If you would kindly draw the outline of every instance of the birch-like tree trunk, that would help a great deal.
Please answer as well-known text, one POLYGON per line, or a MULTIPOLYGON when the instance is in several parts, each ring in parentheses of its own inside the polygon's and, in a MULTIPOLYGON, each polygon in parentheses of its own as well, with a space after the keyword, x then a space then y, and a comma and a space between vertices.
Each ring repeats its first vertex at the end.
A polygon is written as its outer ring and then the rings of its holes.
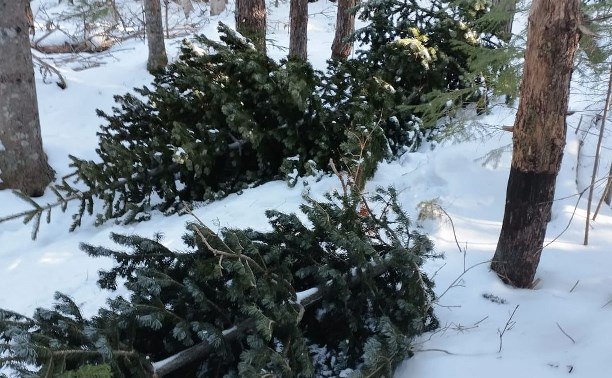
POLYGON ((228 0, 210 0, 210 16, 215 16, 219 15, 226 9, 227 1, 228 0))
POLYGON ((332 45, 332 58, 337 59, 344 60, 348 58, 353 48, 353 43, 349 40, 351 35, 355 32, 355 14, 353 9, 357 4, 357 0, 338 0, 336 27, 334 39, 332 45))
POLYGON ((300 59, 306 61, 307 59, 307 39, 308 11, 308 0, 290 0, 290 34, 289 57, 300 59))
POLYGON ((19 190, 29 196, 40 196, 53 178, 53 171, 47 162, 47 157, 43 151, 33 66, 26 13, 29 0, 0 0, 0 189, 10 188, 19 190))
POLYGON ((534 0, 530 11, 520 103, 513 130, 513 155, 507 189, 504 218, 501 233, 491 267, 505 282, 518 287, 528 287, 532 284, 540 258, 554 196, 556 178, 560 168, 566 136, 566 117, 574 58, 578 46, 580 18, 580 0, 534 0))
POLYGON ((265 53, 266 49, 266 11, 265 0, 236 0, 236 11, 235 15, 236 25, 236 29, 239 33, 248 38, 254 43, 257 48, 265 53))
POLYGON ((168 62, 164 41, 164 33, 163 29, 161 5, 160 0, 144 0, 144 6, 146 29, 146 35, 148 42, 149 56, 148 54, 147 68, 149 72, 154 73, 164 68, 168 62))

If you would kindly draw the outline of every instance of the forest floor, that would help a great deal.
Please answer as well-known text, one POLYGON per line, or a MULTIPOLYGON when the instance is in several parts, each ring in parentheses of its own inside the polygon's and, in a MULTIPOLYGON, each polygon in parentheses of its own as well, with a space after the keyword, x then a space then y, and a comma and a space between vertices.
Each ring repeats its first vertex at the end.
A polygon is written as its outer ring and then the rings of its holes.
MULTIPOLYGON (((376 187, 396 186, 402 206, 416 221, 420 202, 435 200, 449 215, 423 221, 418 224, 435 241, 436 249, 444 258, 427 262, 426 271, 434 277, 439 302, 434 309, 443 327, 416 340, 414 357, 405 361, 396 371, 396 378, 497 377, 608 377, 612 368, 612 211, 605 204, 592 227, 589 246, 583 246, 587 197, 580 195, 590 180, 595 137, 589 134, 581 150, 582 133, 574 134, 582 114, 584 130, 595 113, 603 108, 603 95, 576 82, 569 108, 580 112, 568 118, 568 138, 544 250, 537 274, 538 283, 532 290, 520 290, 505 286, 489 268, 501 226, 511 154, 511 133, 500 131, 503 125, 513 125, 515 108, 497 104, 487 116, 478 117, 469 128, 472 138, 455 138, 381 164, 365 190, 372 192, 376 187)), ((71 204, 65 214, 54 212, 51 224, 42 224, 36 242, 30 239, 30 228, 18 220, 0 224, 0 307, 30 315, 36 307, 50 307, 55 290, 63 292, 82 304, 85 314, 93 314, 113 294, 96 287, 97 270, 113 265, 107 258, 92 259, 79 250, 79 242, 110 246, 109 233, 137 234, 150 237, 157 232, 163 232, 165 246, 183 250, 182 237, 188 217, 154 215, 150 221, 124 226, 110 222, 95 228, 93 216, 84 220, 83 225, 71 234, 68 230, 76 206, 71 204)), ((95 109, 112 110, 113 96, 147 84, 153 79, 146 71, 147 46, 142 39, 129 39, 105 52, 71 58, 65 55, 51 56, 69 85, 63 90, 36 73, 43 142, 51 163, 59 178, 70 173, 68 153, 86 159, 96 159, 97 131, 102 120, 96 116, 95 109)), ((297 213, 306 186, 314 198, 340 187, 336 177, 326 177, 319 181, 303 179, 292 189, 283 182, 271 182, 196 208, 194 213, 212 227, 248 227, 269 229, 264 213, 268 209, 297 213)), ((335 20, 335 3, 323 0, 310 4, 309 39, 309 61, 322 70, 329 55, 335 20)), ((288 4, 269 9, 269 53, 277 59, 285 55, 288 41, 288 4)), ((27 209, 29 205, 6 190, 0 192, 0 217, 27 209)), ((233 25, 233 4, 222 14, 200 23, 196 30, 214 39, 218 20, 233 25)), ((38 21, 42 4, 48 13, 67 5, 48 0, 36 0, 32 3, 38 21)), ((175 60, 183 35, 166 41, 170 57, 175 60)), ((600 176, 605 176, 611 161, 602 159, 600 176)), ((38 203, 52 202, 56 198, 49 190, 38 203)), ((172 14, 177 26, 184 22, 177 11, 172 14)), ((604 187, 600 184, 595 191, 597 201, 604 187)))

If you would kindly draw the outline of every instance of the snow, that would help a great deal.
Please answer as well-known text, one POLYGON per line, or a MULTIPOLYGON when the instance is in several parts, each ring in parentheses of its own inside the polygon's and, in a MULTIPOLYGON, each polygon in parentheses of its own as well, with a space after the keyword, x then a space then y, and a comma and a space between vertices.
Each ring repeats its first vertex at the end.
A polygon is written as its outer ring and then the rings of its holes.
MULTIPOLYGON (((548 226, 547 240, 537 275, 539 282, 532 290, 519 290, 506 286, 489 270, 488 263, 494 253, 501 225, 510 160, 511 133, 498 131, 486 138, 445 144, 434 149, 426 147, 393 162, 380 164, 379 170, 366 189, 371 192, 377 187, 395 185, 402 205, 416 221, 419 202, 435 200, 452 218, 460 251, 457 247, 449 220, 444 217, 419 222, 419 226, 430 235, 445 258, 429 261, 425 270, 435 276, 436 292, 441 296, 435 310, 443 327, 416 340, 414 357, 406 361, 397 369, 396 377, 539 377, 604 377, 612 370, 609 342, 612 337, 612 255, 609 250, 612 240, 612 213, 606 205, 592 226, 589 246, 582 246, 587 199, 578 195, 590 183, 594 138, 590 137, 579 152, 580 133, 574 135, 581 114, 568 117, 568 141, 558 181, 552 219, 548 226), (500 351, 500 333, 509 321, 512 326, 504 332, 500 351)), ((163 232, 165 246, 177 249, 183 248, 181 239, 188 217, 154 215, 150 221, 126 226, 107 223, 99 227, 93 227, 94 218, 86 218, 82 227, 71 233, 67 232, 76 206, 71 204, 66 214, 54 211, 51 224, 42 223, 37 241, 30 241, 30 228, 17 220, 0 224, 0 307, 30 315, 36 307, 52 305, 53 291, 61 291, 82 304, 85 314, 93 314, 111 293, 96 287, 97 270, 111 267, 112 261, 104 258, 92 259, 79 250, 79 242, 115 247, 109 240, 109 232, 150 236, 159 231, 163 232)), ((37 72, 37 86, 44 146, 58 178, 70 173, 68 153, 86 159, 95 159, 96 131, 102 120, 95 116, 95 108, 110 111, 113 105, 112 96, 149 83, 152 78, 146 71, 147 48, 144 40, 130 39, 95 57, 98 66, 74 71, 78 64, 68 61, 58 67, 68 82, 67 90, 44 84, 37 72)), ((269 229, 264 212, 267 208, 291 213, 298 210, 305 189, 315 198, 340 187, 335 178, 327 176, 317 182, 312 178, 306 188, 301 178, 293 189, 278 180, 194 209, 195 214, 214 229, 230 226, 269 229)), ((309 59, 317 67, 322 67, 329 54, 335 17, 335 4, 324 0, 309 5, 312 17, 309 23, 309 59)), ((288 3, 272 9, 269 18, 269 54, 278 59, 285 55, 288 38, 287 20, 288 3)), ((603 97, 575 84, 570 109, 602 109, 603 97)), ((513 123, 514 109, 500 106, 478 122, 489 125, 488 132, 513 123)), ((6 190, 0 192, 0 217, 28 209, 28 205, 6 190)), ((203 25, 201 31, 209 37, 215 37, 217 20, 233 25, 232 3, 227 10, 203 25)), ((181 38, 166 41, 170 57, 176 57, 181 38)), ((55 201, 49 190, 38 202, 42 204, 55 201)), ((600 176, 605 175, 610 161, 602 160, 600 176)), ((584 117, 583 130, 591 118, 588 112, 584 117)), ((601 194, 603 182, 596 191, 596 200, 601 194)), ((46 0, 33 2, 35 7, 46 0)), ((56 0, 45 3, 57 6, 56 0)))
POLYGON ((156 362, 152 363, 152 366, 154 370, 159 370, 160 368, 161 367, 171 363, 173 361, 180 355, 178 354, 174 355, 173 355, 163 360, 156 362))
POLYGON ((317 288, 312 288, 299 292, 296 293, 296 301, 297 303, 301 303, 304 299, 313 295, 317 293, 319 289, 317 288))

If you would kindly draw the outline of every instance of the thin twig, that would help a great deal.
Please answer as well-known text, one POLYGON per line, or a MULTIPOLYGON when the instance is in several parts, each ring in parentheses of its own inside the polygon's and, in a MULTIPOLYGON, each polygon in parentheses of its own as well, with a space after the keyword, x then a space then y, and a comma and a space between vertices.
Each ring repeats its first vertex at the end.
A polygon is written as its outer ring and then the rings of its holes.
POLYGON ((560 325, 557 321, 556 324, 558 328, 559 328, 562 333, 566 336, 575 344, 576 342, 560 325))
POLYGON ((575 131, 576 136, 577 135, 580 129, 583 119, 583 115, 581 115, 580 118, 578 125, 575 131))
MULTIPOLYGON (((456 231, 452 217, 449 214, 443 207, 438 205, 439 210, 442 211, 449 220, 452 229, 454 240, 459 251, 460 252, 465 254, 465 250, 461 248, 457 236, 456 231)), ((464 272, 465 270, 465 264, 464 266, 464 272)))
POLYGON ((345 196, 348 195, 348 186, 344 179, 344 177, 340 174, 335 165, 334 161, 330 157, 329 164, 330 167, 334 173, 338 178, 341 184, 342 189, 345 196))
MULTIPOLYGON (((595 221, 603 202, 608 198, 610 194, 610 190, 612 189, 612 179, 608 177, 608 181, 605 188, 603 193, 599 201, 593 216, 592 220, 595 221)), ((612 176, 612 164, 609 169, 609 176, 612 176)))
POLYGON ((565 228, 549 242, 547 244, 543 245, 542 250, 543 250, 549 246, 561 237, 569 228, 575 216, 580 200, 584 194, 586 190, 585 188, 580 194, 577 200, 575 205, 571 216, 565 228))
POLYGON ((512 320, 516 312, 519 307, 517 304, 507 321, 502 330, 498 330, 499 338, 499 346, 498 353, 501 353, 503 346, 503 337, 505 333, 505 332, 510 330, 514 327, 515 323, 513 320, 512 320))
POLYGON ((473 326, 476 327, 481 323, 489 318, 489 316, 485 316, 484 318, 476 322, 475 322, 473 326))
POLYGON ((260 272, 266 272, 266 269, 263 267, 251 257, 243 254, 232 252, 223 251, 213 247, 208 241, 206 237, 202 232, 201 227, 208 233, 212 235, 217 235, 205 225, 191 210, 190 207, 185 204, 184 211, 194 218, 198 222, 200 227, 195 226, 191 228, 197 233, 201 240, 209 250, 218 256, 223 256, 235 259, 244 260, 247 267, 250 269, 249 263, 256 267, 260 272))
POLYGON ((438 303, 441 298, 451 289, 458 286, 457 284, 461 279, 464 275, 474 268, 484 264, 489 264, 493 260, 487 260, 473 265, 463 271, 449 286, 445 289, 443 293, 439 295, 436 299, 436 303, 438 303))
POLYGON ((67 84, 64 77, 63 76, 57 68, 50 64, 44 61, 44 60, 33 53, 32 52, 32 57, 34 61, 41 65, 42 68, 53 73, 57 76, 59 81, 56 83, 61 89, 65 89, 67 88, 67 84))
POLYGON ((440 352, 444 353, 448 355, 458 355, 455 353, 453 353, 443 349, 432 348, 430 349, 421 349, 413 351, 415 352, 440 352))
POLYGON ((589 237, 589 230, 590 214, 593 195, 594 187, 594 181, 595 183, 598 168, 602 142, 604 133, 608 109, 610 105, 610 101, 612 96, 612 65, 611 63, 610 72, 608 86, 608 90, 605 103, 605 107, 603 112, 603 116, 601 120, 600 133, 598 139, 595 158, 591 180, 591 186, 589 192, 587 207, 587 214, 586 219, 584 241, 584 245, 588 245, 589 237))
POLYGON ((448 263, 443 263, 432 275, 430 279, 433 281, 434 279, 437 275, 447 264, 448 263))
POLYGON ((571 294, 577 286, 579 284, 580 280, 577 280, 575 284, 573 286, 570 291, 571 294))

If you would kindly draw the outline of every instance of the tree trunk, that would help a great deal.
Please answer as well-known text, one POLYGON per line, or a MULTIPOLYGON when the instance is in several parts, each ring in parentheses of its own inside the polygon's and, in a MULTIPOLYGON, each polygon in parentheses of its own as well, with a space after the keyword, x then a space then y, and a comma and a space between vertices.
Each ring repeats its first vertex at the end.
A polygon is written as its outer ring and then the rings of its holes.
POLYGON ((573 64, 579 38, 580 0, 534 0, 530 14, 520 103, 513 130, 513 155, 506 197, 505 212, 500 236, 491 266, 503 281, 518 287, 529 287, 533 281, 543 246, 546 229, 554 197, 555 181, 561 164, 566 132, 566 117, 573 64))
POLYGON ((611 164, 609 171, 609 173, 607 185, 607 190, 604 194, 605 202, 609 207, 612 203, 612 166, 611 164))
POLYGON ((254 43, 257 48, 265 53, 266 49, 266 9, 264 0, 236 0, 236 12, 235 16, 236 24, 236 29, 239 33, 248 38, 254 43))
POLYGON ((167 65, 168 61, 165 48, 164 39, 161 7, 160 0, 144 0, 144 6, 146 29, 146 36, 148 41, 149 55, 148 54, 147 68, 149 72, 154 73, 162 69, 167 65))
POLYGON ((347 59, 351 52, 354 44, 349 39, 355 30, 355 13, 353 9, 357 4, 357 0, 338 0, 338 4, 336 26, 335 36, 332 45, 332 58, 343 60, 347 59))
POLYGON ((35 31, 34 20, 33 12, 31 8, 30 1, 27 1, 25 7, 26 5, 26 18, 28 26, 29 32, 31 35, 35 35, 35 31))
POLYGON ((307 59, 307 35, 308 13, 308 0, 290 0, 290 34, 289 57, 299 59, 306 61, 307 59))
POLYGON ((505 42, 509 42, 511 38, 512 34, 512 27, 516 10, 516 0, 493 0, 492 6, 494 11, 499 13, 501 17, 498 28, 497 29, 499 38, 505 42))
POLYGON ((29 0, 0 0, 0 169, 0 189, 10 188, 19 190, 29 196, 39 196, 43 194, 46 187, 53 178, 53 171, 48 164, 42 145, 32 57, 30 48, 29 31, 26 15, 29 0))
POLYGON ((210 16, 216 16, 221 14, 226 8, 227 3, 226 0, 210 0, 210 16))
MULTIPOLYGON (((192 2, 190 1, 192 0, 181 0, 180 3, 180 5, 184 13, 186 19, 188 19, 190 14, 194 11, 194 7, 192 2)), ((166 24, 166 30, 168 30, 168 26, 166 24)))

